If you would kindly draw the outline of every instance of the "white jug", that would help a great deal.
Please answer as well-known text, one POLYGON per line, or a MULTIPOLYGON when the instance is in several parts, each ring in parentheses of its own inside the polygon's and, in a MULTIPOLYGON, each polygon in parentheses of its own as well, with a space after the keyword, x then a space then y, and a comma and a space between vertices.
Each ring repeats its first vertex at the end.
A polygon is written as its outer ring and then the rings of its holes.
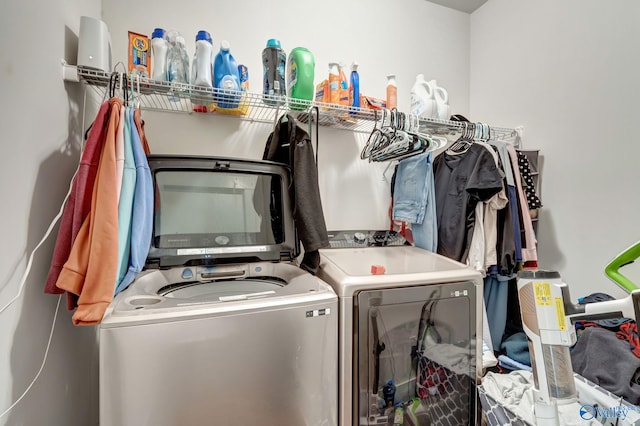
POLYGON ((433 117, 444 120, 448 120, 449 116, 448 93, 443 87, 438 86, 436 80, 430 80, 429 83, 433 87, 434 108, 433 117))
POLYGON ((435 116, 442 120, 448 120, 450 116, 450 110, 448 102, 448 95, 447 91, 443 87, 435 86, 435 79, 431 82, 434 83, 434 95, 436 106, 436 112, 435 116))
POLYGON ((434 86, 429 82, 425 80, 423 74, 418 74, 415 82, 411 90, 411 100, 410 113, 418 116, 422 118, 431 118, 435 116, 436 112, 436 102, 434 96, 434 86))

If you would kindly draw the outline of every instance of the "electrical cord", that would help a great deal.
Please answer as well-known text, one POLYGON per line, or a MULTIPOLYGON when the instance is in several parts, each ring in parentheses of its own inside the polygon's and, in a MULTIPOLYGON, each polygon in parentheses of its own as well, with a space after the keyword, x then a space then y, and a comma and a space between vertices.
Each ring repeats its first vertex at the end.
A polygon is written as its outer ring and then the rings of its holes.
POLYGON ((53 320, 48 340, 47 345, 41 365, 36 375, 32 381, 19 398, 10 406, 4 411, 0 415, 0 420, 13 409, 26 395, 30 390, 37 380, 42 372, 46 362, 51 344, 53 334, 55 329, 55 325, 57 318, 62 295, 59 295, 53 320))
MULTIPOLYGON (((20 297, 22 293, 32 266, 34 256, 36 252, 47 239, 63 213, 66 202, 71 193, 75 177, 79 169, 78 166, 71 180, 71 184, 58 213, 49 226, 44 236, 31 253, 28 260, 25 272, 22 277, 19 287, 18 293, 4 306, 0 309, 0 313, 4 312, 11 305, 20 297)), ((0 419, 10 412, 28 393, 39 377, 43 369, 47 359, 58 313, 62 295, 59 295, 47 345, 41 366, 33 380, 18 399, 4 411, 0 415, 0 419)))
MULTIPOLYGON (((32 266, 34 256, 36 252, 47 239, 63 213, 67 200, 71 193, 73 187, 73 183, 80 167, 78 166, 71 180, 70 186, 58 213, 49 226, 44 236, 31 253, 28 260, 25 272, 22 277, 19 287, 18 293, 4 306, 0 309, 0 313, 4 312, 11 305, 20 297, 22 293, 32 266)), ((28 393, 39 377, 45 365, 50 347, 53 334, 55 329, 55 325, 59 310, 60 302, 63 295, 59 295, 47 345, 41 366, 33 380, 18 399, 4 411, 0 415, 0 419, 10 412, 28 393)))
POLYGON ((30 272, 32 265, 34 256, 36 252, 47 239, 63 213, 66 202, 71 193, 73 187, 73 183, 80 167, 78 166, 70 182, 70 186, 58 213, 52 221, 43 237, 31 253, 28 260, 25 272, 23 275, 19 285, 18 293, 4 306, 0 310, 0 314, 6 310, 11 305, 20 297, 26 284, 26 280, 30 272))
MULTIPOLYGON (((80 167, 80 160, 76 169, 70 181, 69 188, 60 207, 58 214, 53 219, 43 237, 30 254, 25 271, 20 282, 18 292, 9 302, 0 309, 0 314, 13 304, 21 295, 25 287, 27 278, 31 270, 35 253, 47 239, 51 233, 54 227, 63 214, 65 206, 73 188, 73 184, 80 167)), ((4 411, 0 415, 0 420, 13 409, 28 393, 39 377, 45 365, 50 347, 53 334, 55 329, 55 325, 59 310, 60 302, 63 295, 59 295, 47 345, 41 366, 33 380, 18 399, 4 411)), ((93 124, 93 122, 86 131, 84 135, 84 141, 88 140, 89 133, 93 124)), ((80 155, 81 160, 86 146, 83 143, 80 155)), ((85 120, 84 109, 83 107, 82 126, 84 129, 85 120)), ((86 90, 84 93, 83 105, 86 105, 86 90)))

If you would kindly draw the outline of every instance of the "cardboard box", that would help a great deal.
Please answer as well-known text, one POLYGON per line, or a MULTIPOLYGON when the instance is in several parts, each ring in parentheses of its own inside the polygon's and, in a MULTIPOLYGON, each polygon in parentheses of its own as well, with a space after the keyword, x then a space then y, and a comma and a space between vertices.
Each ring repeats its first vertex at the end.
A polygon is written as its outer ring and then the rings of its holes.
POLYGON ((128 70, 130 74, 139 75, 145 78, 149 78, 150 76, 151 61, 150 56, 150 44, 148 36, 130 31, 128 33, 128 70))

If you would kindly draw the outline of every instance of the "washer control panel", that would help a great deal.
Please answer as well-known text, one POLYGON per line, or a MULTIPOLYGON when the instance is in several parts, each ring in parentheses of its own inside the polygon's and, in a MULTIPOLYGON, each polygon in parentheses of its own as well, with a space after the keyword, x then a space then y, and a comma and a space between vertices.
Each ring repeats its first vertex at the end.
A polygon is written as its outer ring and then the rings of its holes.
POLYGON ((397 232, 392 230, 348 230, 346 231, 330 231, 328 234, 331 248, 352 248, 376 246, 398 246, 407 244, 405 238, 397 232))

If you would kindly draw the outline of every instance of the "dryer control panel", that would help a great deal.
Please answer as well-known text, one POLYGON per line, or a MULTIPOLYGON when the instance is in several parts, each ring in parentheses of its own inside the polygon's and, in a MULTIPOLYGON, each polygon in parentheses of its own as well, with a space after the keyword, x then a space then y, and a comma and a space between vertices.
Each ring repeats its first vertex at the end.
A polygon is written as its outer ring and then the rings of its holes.
POLYGON ((376 246, 399 246, 408 244, 403 236, 397 232, 392 230, 348 230, 346 231, 330 231, 328 234, 331 248, 354 248, 376 246))

